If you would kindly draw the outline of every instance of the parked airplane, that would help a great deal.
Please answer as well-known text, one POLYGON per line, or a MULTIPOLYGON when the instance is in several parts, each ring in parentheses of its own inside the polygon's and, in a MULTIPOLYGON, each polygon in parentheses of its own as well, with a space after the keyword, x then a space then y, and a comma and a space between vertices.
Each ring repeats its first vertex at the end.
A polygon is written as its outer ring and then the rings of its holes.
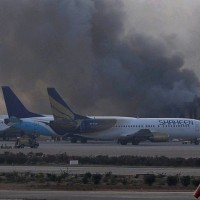
POLYGON ((12 128, 14 128, 18 130, 20 130, 21 135, 27 134, 28 135, 32 135, 57 136, 56 132, 49 126, 49 122, 53 120, 53 119, 52 115, 42 115, 31 112, 26 108, 14 93, 8 86, 3 86, 2 89, 5 102, 8 114, 8 116, 6 120, 5 121, 6 124, 13 123, 12 128))
POLYGON ((14 123, 5 123, 5 120, 9 117, 6 115, 0 115, 0 137, 5 137, 5 135, 8 131, 11 132, 9 131, 13 132, 13 129, 11 128, 13 124, 14 123))
POLYGON ((48 93, 52 111, 55 120, 51 122, 51 127, 62 130, 63 133, 67 132, 71 137, 71 141, 75 142, 79 139, 83 142, 87 142, 87 139, 110 140, 118 140, 119 144, 125 145, 130 142, 135 145, 144 140, 149 140, 153 142, 160 141, 165 141, 171 138, 182 138, 188 139, 192 141, 196 144, 200 143, 196 139, 200 137, 200 122, 199 120, 183 118, 136 118, 130 117, 108 116, 82 116, 73 112, 62 98, 54 88, 47 88, 48 93))

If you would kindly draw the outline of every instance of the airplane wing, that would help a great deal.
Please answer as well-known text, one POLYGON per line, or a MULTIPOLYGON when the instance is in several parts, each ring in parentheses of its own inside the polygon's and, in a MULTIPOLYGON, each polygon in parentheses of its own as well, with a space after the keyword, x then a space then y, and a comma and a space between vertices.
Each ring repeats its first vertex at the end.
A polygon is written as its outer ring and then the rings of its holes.
POLYGON ((141 129, 136 132, 131 134, 122 134, 118 139, 118 143, 120 143, 124 145, 128 143, 128 142, 132 142, 132 144, 136 145, 143 141, 150 140, 152 142, 165 142, 169 140, 169 138, 168 134, 164 133, 156 132, 152 131, 149 129, 141 129))

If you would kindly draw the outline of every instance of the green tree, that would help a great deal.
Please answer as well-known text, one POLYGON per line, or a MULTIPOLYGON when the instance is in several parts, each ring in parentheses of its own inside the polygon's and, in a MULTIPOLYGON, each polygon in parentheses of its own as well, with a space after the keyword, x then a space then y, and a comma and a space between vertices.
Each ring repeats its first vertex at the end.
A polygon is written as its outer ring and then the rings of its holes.
POLYGON ((167 179, 167 184, 170 186, 176 186, 178 182, 178 177, 176 176, 168 176, 167 179))
POLYGON ((200 183, 200 178, 193 178, 195 179, 191 179, 193 180, 191 181, 194 186, 197 187, 200 183))
POLYGON ((183 176, 180 178, 180 182, 181 182, 183 186, 187 187, 190 183, 191 178, 189 177, 191 176, 183 176))
POLYGON ((149 185, 150 187, 155 181, 155 175, 153 174, 149 174, 144 176, 144 180, 145 184, 149 185))
POLYGON ((93 174, 92 177, 94 184, 99 184, 101 180, 102 176, 101 174, 93 174))
POLYGON ((86 184, 88 183, 92 176, 90 172, 86 172, 83 177, 82 180, 83 183, 86 184))

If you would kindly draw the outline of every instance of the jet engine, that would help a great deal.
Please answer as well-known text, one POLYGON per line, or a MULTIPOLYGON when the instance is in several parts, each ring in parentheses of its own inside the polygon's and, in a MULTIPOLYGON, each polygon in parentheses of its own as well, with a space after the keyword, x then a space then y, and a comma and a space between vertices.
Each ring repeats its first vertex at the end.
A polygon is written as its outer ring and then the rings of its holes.
POLYGON ((68 132, 72 132, 76 130, 77 128, 77 123, 74 119, 73 121, 71 120, 65 120, 62 119, 58 120, 50 121, 50 127, 58 133, 62 135, 68 132))
POLYGON ((152 142, 168 142, 169 140, 169 135, 165 133, 155 132, 151 134, 153 135, 149 137, 149 140, 152 142))

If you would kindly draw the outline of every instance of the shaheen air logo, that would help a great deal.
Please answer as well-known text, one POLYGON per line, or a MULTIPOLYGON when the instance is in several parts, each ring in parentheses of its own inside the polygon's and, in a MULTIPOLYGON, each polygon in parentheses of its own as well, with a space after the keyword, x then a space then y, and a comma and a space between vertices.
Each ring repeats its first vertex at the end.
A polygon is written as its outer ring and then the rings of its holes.
POLYGON ((193 125, 194 124, 192 120, 159 120, 159 125, 162 126, 177 126, 175 125, 182 126, 186 126, 193 125))

